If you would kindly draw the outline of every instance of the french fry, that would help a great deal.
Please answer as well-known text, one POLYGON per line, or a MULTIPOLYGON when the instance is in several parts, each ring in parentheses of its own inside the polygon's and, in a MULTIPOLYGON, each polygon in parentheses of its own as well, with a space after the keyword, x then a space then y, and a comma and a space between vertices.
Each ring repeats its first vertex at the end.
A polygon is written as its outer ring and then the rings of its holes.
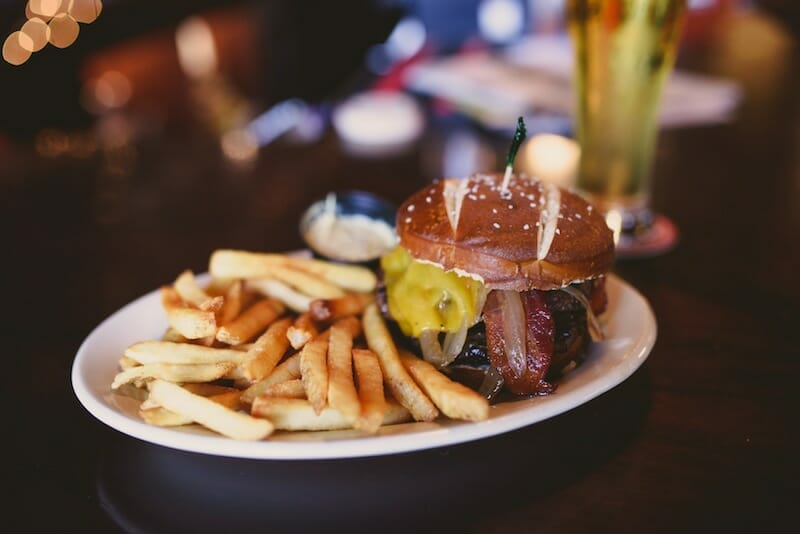
POLYGON ((386 402, 383 389, 383 377, 377 357, 371 350, 354 349, 352 356, 358 382, 358 392, 361 410, 360 415, 354 422, 354 427, 369 433, 375 433, 381 425, 386 408, 386 402))
POLYGON ((309 272, 288 261, 287 256, 277 255, 258 254, 243 252, 219 250, 213 253, 210 262, 210 270, 212 275, 239 278, 273 278, 296 288, 301 288, 308 295, 319 298, 334 298, 345 295, 343 290, 334 284, 315 274, 309 272))
MULTIPOLYGON (((336 321, 333 325, 339 326, 347 331, 353 339, 357 337, 361 334, 361 321, 355 317, 346 317, 336 321)), ((312 339, 316 340, 321 339, 328 340, 330 335, 330 328, 321 333, 316 334, 312 339)), ((288 331, 287 336, 288 338, 288 331)))
MULTIPOLYGON (((250 406, 255 398, 261 395, 263 395, 267 388, 272 384, 268 382, 269 378, 264 380, 256 382, 247 387, 241 392, 240 401, 244 406, 250 406)), ((299 370, 298 375, 299 377, 299 370)))
MULTIPOLYGON (((238 389, 209 383, 187 383, 180 386, 191 393, 212 399, 233 409, 238 409, 240 392, 238 389)), ((157 409, 163 409, 154 399, 146 398, 139 407, 140 411, 151 411, 157 409)), ((167 411, 167 413, 163 415, 163 420, 168 421, 179 420, 174 418, 177 415, 167 411)), ((150 414, 152 418, 161 420, 162 417, 150 414)), ((189 424, 190 422, 174 423, 175 424, 189 424)))
POLYGON ((160 379, 172 382, 209 382, 221 378, 235 368, 235 364, 226 362, 207 364, 172 364, 156 363, 137 366, 118 373, 114 378, 111 388, 116 389, 127 383, 134 383, 141 379, 160 379))
MULTIPOLYGON (((249 279, 256 278, 273 278, 275 268, 290 267, 297 270, 301 270, 321 278, 344 289, 359 292, 372 292, 376 285, 376 275, 370 270, 363 267, 337 264, 324 261, 293 257, 280 254, 273 254, 255 253, 233 250, 217 250, 212 255, 210 263, 210 270, 214 276, 220 276, 249 279)), ((329 297, 319 295, 322 299, 329 297)))
POLYGON ((194 340, 187 340, 191 343, 194 343, 206 347, 213 348, 216 343, 217 343, 216 339, 215 334, 211 334, 213 335, 206 336, 202 338, 194 340))
POLYGON ((141 402, 147 401, 148 396, 148 392, 146 388, 142 387, 138 387, 132 383, 127 383, 122 385, 116 389, 116 393, 124 396, 132 398, 141 402))
POLYGON ((285 261, 285 256, 281 254, 267 253, 255 253, 246 251, 221 249, 213 252, 209 264, 209 270, 214 277, 240 278, 245 279, 270 277, 275 265, 283 265, 285 261))
POLYGON ((356 292, 367 293, 374 291, 377 281, 375 274, 369 268, 351 265, 345 265, 325 261, 310 259, 289 257, 288 262, 292 265, 303 270, 321 277, 326 280, 344 289, 356 292))
MULTIPOLYGON (((309 431, 334 430, 352 428, 352 422, 337 410, 331 407, 324 408, 320 413, 316 413, 310 402, 303 399, 291 399, 261 396, 255 399, 251 411, 252 415, 269 419, 274 424, 276 429, 298 431, 309 431)), ((381 424, 388 425, 406 422, 412 420, 409 411, 397 402, 392 401, 387 403, 381 424)))
MULTIPOLYGON (((166 409, 153 401, 154 407, 147 408, 144 403, 140 406, 139 415, 149 424, 156 426, 180 426, 190 424, 194 422, 189 418, 166 409)), ((211 395, 205 395, 191 390, 185 386, 182 387, 194 394, 200 395, 232 410, 239 410, 239 391, 236 390, 218 393, 211 395)))
POLYGON ((124 356, 142 364, 162 363, 183 364, 208 364, 224 362, 230 362, 238 365, 245 360, 247 354, 242 351, 228 348, 215 348, 186 343, 179 343, 160 341, 147 341, 133 344, 126 349, 124 356))
POLYGON ((307 312, 301 314, 297 317, 292 325, 287 331, 287 337, 291 345, 295 350, 299 350, 310 340, 319 334, 319 331, 311 318, 310 314, 307 312))
POLYGON ((367 305, 375 300, 373 294, 354 294, 356 293, 333 299, 318 299, 311 302, 309 312, 312 319, 318 322, 324 322, 352 315, 357 315, 362 314, 367 305))
POLYGON ((306 397, 305 389, 301 379, 293 379, 269 385, 264 390, 263 395, 273 397, 288 398, 305 399, 306 397))
POLYGON ((226 325, 236 318, 242 310, 244 297, 243 292, 243 284, 239 279, 230 284, 225 294, 223 304, 217 315, 219 325, 226 325))
POLYGON ((201 288, 197 283, 195 279, 194 274, 191 270, 185 270, 177 277, 173 284, 174 289, 182 300, 198 308, 208 301, 213 298, 201 288))
POLYGON ((223 306, 224 302, 224 298, 221 296, 217 296, 215 297, 211 297, 207 300, 198 305, 198 309, 205 311, 210 311, 216 313, 220 311, 223 306))
POLYGON ((270 374, 289 346, 289 341, 287 337, 287 331, 293 320, 287 317, 271 324, 265 333, 261 335, 247 352, 241 365, 244 377, 251 381, 261 380, 270 374))
POLYGON ((149 384, 150 397, 166 409, 190 419, 208 428, 233 439, 252 440, 260 440, 272 433, 274 427, 268 420, 255 418, 230 409, 202 396, 193 394, 175 384, 162 380, 157 379, 149 384))
MULTIPOLYGON (((353 339, 359 337, 362 331, 362 325, 360 320, 356 317, 350 316, 337 320, 334 324, 334 326, 338 326, 345 329, 353 339)), ((330 329, 325 332, 330 332, 330 329)))
POLYGON ((149 410, 154 409, 160 407, 160 405, 156 402, 148 398, 143 401, 142 402, 139 407, 140 410, 149 410))
POLYGON ((173 327, 168 327, 161 339, 163 341, 178 342, 182 343, 188 341, 188 339, 180 334, 173 327))
POLYGON ((489 404, 486 398, 463 385, 453 381, 437 370, 434 366, 406 351, 400 350, 400 356, 402 363, 421 388, 433 401, 443 414, 452 419, 461 419, 473 421, 481 421, 487 419, 489 415, 489 404))
POLYGON ((120 372, 113 378, 112 391, 139 400, 139 414, 147 423, 159 426, 175 426, 196 423, 234 439, 263 439, 276 429, 317 431, 352 428, 371 435, 380 431, 380 426, 412 420, 431 421, 441 413, 449 418, 479 421, 489 418, 489 402, 473 391, 453 381, 429 363, 396 346, 374 300, 375 275, 367 269, 277 254, 261 254, 221 249, 213 253, 210 262, 212 281, 203 289, 190 269, 180 274, 171 286, 162 287, 160 297, 170 326, 160 341, 147 341, 131 344, 119 360, 120 372), (363 330, 368 349, 357 348, 363 330), (285 317, 286 308, 299 312, 297 316, 285 317), (218 380, 232 381, 232 387, 218 385, 218 380), (290 348, 297 351, 281 360, 290 348))
POLYGON ((213 277, 204 290, 209 296, 226 296, 226 295, 232 284, 236 282, 236 279, 232 278, 225 278, 213 277))
POLYGON ((345 292, 337 286, 317 276, 296 268, 287 265, 274 269, 273 274, 274 278, 296 288, 302 288, 302 291, 310 296, 318 298, 334 298, 344 296, 345 292))
POLYGON ((140 362, 126 356, 120 358, 118 363, 121 370, 125 370, 135 366, 140 365, 140 362))
POLYGON ((333 325, 330 330, 327 361, 328 379, 327 401, 331 407, 338 410, 347 420, 354 422, 360 413, 360 404, 353 378, 352 348, 353 344, 353 338, 349 331, 341 325, 333 325))
POLYGON ((234 389, 231 391, 219 393, 207 396, 207 398, 232 410, 239 410, 241 407, 240 397, 241 393, 238 389, 234 389))
POLYGON ((252 404, 253 400, 264 393, 264 392, 270 385, 290 380, 301 378, 300 363, 300 353, 296 353, 288 358, 278 365, 268 377, 247 387, 242 393, 240 399, 243 404, 248 405, 252 404))
POLYGON ((243 370, 241 366, 237 365, 238 366, 233 367, 230 371, 223 376, 224 379, 233 381, 235 387, 239 389, 244 389, 248 387, 254 383, 245 377, 243 370))
POLYGON ((328 336, 319 336, 304 346, 300 353, 300 364, 301 376, 307 397, 316 412, 320 413, 327 403, 327 393, 329 376, 327 366, 328 336))
POLYGON ((200 310, 184 306, 182 300, 176 291, 170 287, 163 287, 161 291, 162 293, 162 304, 167 316, 168 321, 171 327, 181 335, 189 339, 197 339, 214 335, 217 326, 215 316, 213 311, 200 310))
POLYGON ((232 345, 236 345, 247 342, 281 315, 284 311, 283 305, 272 299, 265 299, 255 303, 243 312, 236 319, 218 329, 215 337, 218 341, 232 345))
POLYGON ((186 425, 193 423, 191 419, 168 410, 160 406, 150 407, 152 408, 140 407, 138 412, 140 417, 147 423, 153 426, 170 427, 186 425))
POLYGON ((265 296, 277 299, 294 311, 300 313, 308 312, 310 303, 315 299, 296 290, 284 283, 273 279, 263 278, 261 279, 251 279, 247 281, 247 287, 265 296))
POLYGON ((127 384, 123 384, 123 386, 128 385, 128 384, 136 388, 141 389, 146 389, 149 382, 152 379, 148 377, 138 377, 132 381, 127 384))
MULTIPOLYGON (((245 281, 243 281, 242 300, 242 310, 246 309, 250 306, 257 301, 261 300, 264 296, 247 285, 245 281)), ((280 303, 281 302, 279 299, 275 299, 280 303)))
POLYGON ((229 393, 241 393, 238 389, 226 386, 216 384, 204 383, 187 383, 182 385, 182 387, 191 393, 207 397, 229 393))
POLYGON ((274 369, 274 370, 265 380, 268 384, 270 384, 301 377, 300 362, 300 354, 296 353, 285 360, 274 369))
MULTIPOLYGON (((361 321, 355 317, 346 317, 336 321, 334 324, 343 328, 354 338, 358 337, 361 332, 361 321)), ((321 333, 317 333, 312 339, 321 338, 327 340, 330 333, 330 328, 321 333)), ((288 331, 287 336, 288 338, 288 331)))
POLYGON ((372 303, 366 308, 363 318, 363 326, 368 346, 378 357, 385 382, 394 397, 410 411, 415 420, 422 421, 430 421, 438 417, 438 411, 432 402, 420 389, 407 372, 400 359, 397 349, 376 305, 372 303))

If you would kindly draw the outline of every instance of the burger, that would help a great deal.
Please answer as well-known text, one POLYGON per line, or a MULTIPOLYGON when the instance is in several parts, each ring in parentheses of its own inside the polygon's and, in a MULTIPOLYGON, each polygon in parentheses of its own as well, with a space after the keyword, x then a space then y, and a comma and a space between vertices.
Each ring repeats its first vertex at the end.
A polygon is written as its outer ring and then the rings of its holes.
POLYGON ((397 221, 398 246, 381 259, 382 284, 378 299, 384 313, 411 343, 418 345, 424 358, 444 371, 459 376, 480 374, 480 382, 474 382, 481 392, 491 396, 503 388, 516 395, 543 395, 553 392, 557 378, 567 367, 581 363, 591 340, 602 335, 596 316, 606 309, 605 276, 614 261, 614 239, 601 214, 579 196, 554 185, 516 174, 506 181, 501 174, 477 174, 464 179, 446 179, 432 183, 407 199, 398 210, 397 221))

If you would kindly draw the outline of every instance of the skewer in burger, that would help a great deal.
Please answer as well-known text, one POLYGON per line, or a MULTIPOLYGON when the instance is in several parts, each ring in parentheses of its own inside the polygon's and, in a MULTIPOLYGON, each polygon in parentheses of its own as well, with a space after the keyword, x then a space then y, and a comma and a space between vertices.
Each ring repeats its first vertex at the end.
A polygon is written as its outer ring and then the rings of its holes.
POLYGON ((381 259, 383 286, 379 296, 384 312, 406 336, 418 341, 424 358, 446 372, 473 368, 485 373, 478 391, 490 397, 503 387, 515 395, 543 395, 554 391, 554 380, 570 362, 580 363, 592 338, 601 336, 596 316, 606 308, 605 276, 614 261, 613 237, 602 216, 582 198, 557 186, 507 172, 505 177, 499 174, 478 174, 462 180, 445 179, 428 186, 411 196, 398 210, 397 227, 399 246, 381 259))

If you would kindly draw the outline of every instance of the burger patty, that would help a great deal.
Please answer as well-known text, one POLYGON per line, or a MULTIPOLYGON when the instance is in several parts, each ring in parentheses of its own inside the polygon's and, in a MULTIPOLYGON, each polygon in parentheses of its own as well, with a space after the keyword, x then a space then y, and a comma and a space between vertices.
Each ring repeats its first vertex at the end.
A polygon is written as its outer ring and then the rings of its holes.
MULTIPOLYGON (((595 279, 573 284, 570 287, 577 289, 586 296, 590 303, 593 310, 597 315, 605 311, 607 303, 607 298, 605 290, 605 277, 595 279)), ((543 292, 549 309, 553 313, 571 311, 583 311, 583 305, 576 299, 564 291, 556 290, 543 292)))
MULTIPOLYGON (((548 374, 550 376, 557 375, 564 367, 572 361, 579 358, 585 351, 590 341, 585 312, 581 307, 580 310, 553 312, 555 324, 555 343, 553 357, 548 374)), ((469 329, 466 341, 462 350, 451 365, 456 366, 463 366, 487 370, 490 364, 484 323, 480 322, 469 329)))
MULTIPOLYGON (((579 301, 563 290, 543 291, 545 301, 553 316, 555 326, 554 349, 547 375, 548 380, 555 379, 570 362, 579 362, 585 354, 591 339, 588 329, 586 311, 579 301)), ((485 373, 490 365, 486 335, 485 324, 481 321, 469 329, 464 347, 448 368, 456 378, 467 375, 474 375, 478 372, 485 373)), ((586 295, 594 312, 599 314, 605 310, 607 302, 604 277, 571 285, 586 295)), ((403 339, 406 347, 419 352, 418 341, 402 335, 390 315, 385 286, 380 275, 376 296, 376 301, 397 339, 403 339)), ((470 376, 469 382, 474 382, 474 376, 470 376)))

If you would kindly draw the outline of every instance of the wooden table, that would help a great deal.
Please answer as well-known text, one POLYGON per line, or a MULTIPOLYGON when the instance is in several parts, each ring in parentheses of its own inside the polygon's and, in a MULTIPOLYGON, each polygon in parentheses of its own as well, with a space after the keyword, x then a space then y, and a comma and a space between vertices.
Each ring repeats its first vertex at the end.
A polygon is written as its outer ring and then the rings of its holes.
POLYGON ((483 531, 754 531, 786 525, 798 497, 798 315, 800 255, 800 73, 797 42, 762 15, 738 15, 723 27, 712 45, 681 60, 693 69, 736 78, 746 94, 738 119, 729 124, 665 131, 658 146, 654 206, 674 219, 681 231, 680 245, 666 256, 619 262, 614 269, 647 297, 657 316, 660 337, 646 364, 626 382, 591 402, 553 419, 504 435, 462 445, 388 457, 312 462, 251 461, 190 454, 144 443, 104 426, 86 412, 73 396, 68 375, 78 344, 98 322, 127 302, 175 277, 184 268, 205 271, 209 253, 219 247, 285 251, 302 245, 296 230, 300 210, 331 189, 371 189, 396 202, 432 177, 423 164, 430 155, 425 145, 395 158, 366 160, 344 155, 332 133, 308 147, 279 142, 264 150, 255 169, 237 170, 226 164, 213 140, 194 129, 137 141, 129 153, 106 155, 43 157, 28 146, 7 150, 0 183, 0 220, 5 230, 2 279, 6 412, 15 414, 5 428, 15 448, 5 489, 23 497, 26 514, 10 509, 5 523, 32 529, 164 532, 326 530, 354 526, 360 529, 403 530, 409 527, 483 531), (752 31, 761 38, 757 47, 747 40, 752 31))

